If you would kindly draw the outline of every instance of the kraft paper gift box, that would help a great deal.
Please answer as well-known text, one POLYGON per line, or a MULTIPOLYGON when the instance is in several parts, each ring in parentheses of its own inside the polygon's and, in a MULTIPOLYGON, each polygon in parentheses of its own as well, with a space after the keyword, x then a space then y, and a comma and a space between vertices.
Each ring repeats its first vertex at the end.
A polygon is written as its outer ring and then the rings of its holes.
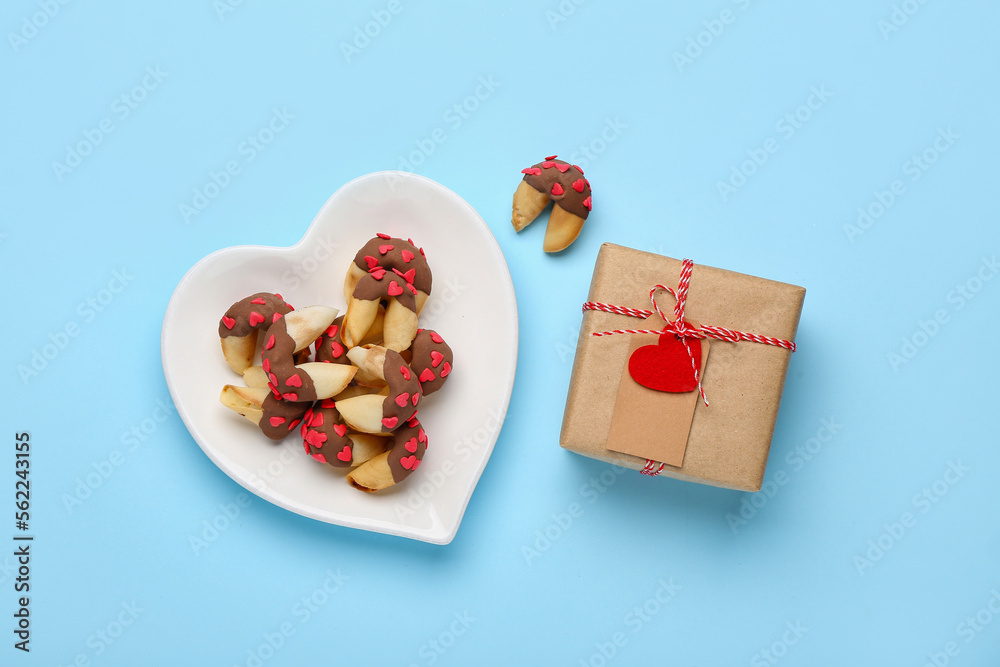
MULTIPOLYGON (((686 365, 690 383, 698 376, 709 405, 705 405, 697 388, 685 393, 668 393, 640 385, 629 372, 630 359, 637 349, 664 344, 656 334, 618 334, 593 337, 592 333, 626 329, 662 331, 666 324, 655 312, 646 320, 599 310, 585 310, 575 358, 560 439, 561 446, 582 455, 653 474, 737 490, 758 491, 761 487, 792 349, 749 341, 705 340, 699 377, 690 366, 694 357, 673 334, 666 334, 680 345, 681 361, 674 370, 686 365)), ((683 317, 691 326, 718 327, 794 342, 805 293, 805 288, 693 263, 683 317)), ((650 290, 657 283, 677 290, 682 270, 682 261, 607 243, 600 249, 587 301, 651 311, 650 290)), ((674 319, 675 298, 661 289, 656 298, 660 310, 669 321, 674 319)), ((633 369, 639 376, 649 370, 644 356, 633 369)))

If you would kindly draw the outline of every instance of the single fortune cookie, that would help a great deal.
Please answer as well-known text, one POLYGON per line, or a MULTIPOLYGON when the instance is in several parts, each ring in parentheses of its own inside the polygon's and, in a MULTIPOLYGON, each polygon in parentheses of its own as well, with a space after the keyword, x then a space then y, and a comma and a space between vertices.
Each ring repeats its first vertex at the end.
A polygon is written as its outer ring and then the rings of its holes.
POLYGON ((524 177, 513 196, 512 221, 515 231, 519 232, 538 216, 550 201, 554 202, 542 248, 547 252, 560 252, 576 240, 592 208, 591 186, 580 167, 558 160, 554 155, 533 166, 522 170, 524 177))

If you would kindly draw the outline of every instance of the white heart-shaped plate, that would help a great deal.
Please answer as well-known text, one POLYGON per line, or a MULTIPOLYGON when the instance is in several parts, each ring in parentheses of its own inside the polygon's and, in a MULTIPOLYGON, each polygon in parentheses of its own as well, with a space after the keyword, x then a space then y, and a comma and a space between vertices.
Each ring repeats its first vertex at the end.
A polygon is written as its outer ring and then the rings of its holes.
POLYGON ((433 180, 403 172, 376 172, 349 182, 328 200, 300 242, 289 248, 242 246, 217 251, 197 263, 182 279, 169 302, 162 329, 161 352, 166 381, 179 414, 196 442, 221 470, 259 497, 294 512, 320 521, 442 544, 453 540, 473 491, 489 459, 505 417, 514 380, 518 340, 517 308, 510 274, 500 248, 485 222, 465 200, 433 180), (420 316, 420 327, 436 329, 454 349, 454 370, 445 386, 420 405, 420 417, 430 443, 420 468, 401 484, 371 495, 350 487, 343 472, 317 462, 305 453, 297 433, 276 444, 264 437, 255 426, 221 405, 218 395, 225 384, 240 384, 243 380, 230 369, 222 356, 217 330, 220 317, 234 302, 258 291, 278 292, 296 308, 319 303, 344 310, 343 279, 357 249, 378 232, 411 239, 424 248, 433 273, 433 291, 420 316))

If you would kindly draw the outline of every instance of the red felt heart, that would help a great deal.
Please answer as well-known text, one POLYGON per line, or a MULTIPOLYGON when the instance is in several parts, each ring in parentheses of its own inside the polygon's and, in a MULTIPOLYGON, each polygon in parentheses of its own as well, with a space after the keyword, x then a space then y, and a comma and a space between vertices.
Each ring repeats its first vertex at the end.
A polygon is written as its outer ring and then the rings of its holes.
MULTIPOLYGON (((688 353, 683 342, 671 333, 660 335, 658 344, 645 346, 636 349, 630 357, 628 366, 631 377, 640 384, 654 390, 673 393, 683 393, 695 390, 698 386, 688 353)), ((688 339, 688 343, 695 360, 695 366, 700 374, 702 350, 700 339, 688 339)))

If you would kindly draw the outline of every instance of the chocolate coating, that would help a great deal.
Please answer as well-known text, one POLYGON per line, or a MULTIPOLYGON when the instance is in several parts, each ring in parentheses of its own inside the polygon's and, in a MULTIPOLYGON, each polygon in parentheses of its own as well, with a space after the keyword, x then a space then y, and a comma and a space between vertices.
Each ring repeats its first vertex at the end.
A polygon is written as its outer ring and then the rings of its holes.
POLYGON ((389 452, 387 461, 394 481, 399 483, 413 472, 419 465, 425 453, 427 444, 427 437, 417 418, 414 416, 406 422, 404 426, 395 432, 393 446, 389 452))
POLYGON ((316 351, 316 361, 346 365, 352 364, 346 354, 347 348, 344 344, 341 335, 344 317, 343 315, 338 317, 324 333, 317 338, 314 344, 316 351))
POLYGON ((416 314, 416 288, 395 272, 382 269, 375 269, 362 278, 358 283, 353 294, 354 298, 366 301, 379 301, 394 298, 402 305, 416 314))
POLYGON ((291 401, 313 401, 317 399, 315 385, 311 377, 306 372, 301 372, 296 368, 293 356, 296 344, 293 338, 288 334, 285 320, 283 316, 268 328, 265 334, 262 356, 262 365, 269 378, 269 387, 276 398, 291 401))
POLYGON ((403 359, 398 352, 387 349, 383 369, 383 373, 390 392, 383 402, 383 432, 391 432, 400 427, 408 420, 416 414, 418 401, 422 396, 422 391, 417 376, 403 359))
POLYGON ((309 403, 301 403, 277 399, 274 395, 270 393, 262 404, 263 416, 258 426, 265 436, 274 440, 282 439, 291 433, 299 424, 309 407, 309 403))
POLYGON ((438 333, 432 330, 419 329, 410 349, 412 354, 410 366, 420 381, 424 396, 430 395, 440 389, 452 371, 453 363, 453 353, 450 347, 438 333))
POLYGON ((589 181, 583 176, 583 170, 553 156, 522 171, 525 175, 523 180, 533 188, 549 196, 552 201, 570 213, 586 220, 592 207, 592 196, 589 181))
POLYGON ((263 292, 259 292, 234 303, 220 320, 219 327, 219 337, 224 338, 232 336, 243 337, 248 335, 257 330, 265 329, 273 323, 275 312, 283 316, 294 309, 285 302, 280 295, 263 292), (231 327, 227 325, 227 320, 232 323, 231 327))
POLYGON ((307 411, 303 419, 301 431, 306 452, 318 461, 336 467, 350 467, 353 458, 352 441, 346 435, 347 429, 332 399, 325 399, 307 411))
POLYGON ((390 271, 395 269, 404 274, 411 270, 415 270, 411 281, 415 288, 429 295, 431 291, 432 281, 432 274, 422 249, 416 247, 411 241, 380 234, 368 241, 358 252, 354 260, 355 265, 367 272, 378 266, 382 267, 390 271))

